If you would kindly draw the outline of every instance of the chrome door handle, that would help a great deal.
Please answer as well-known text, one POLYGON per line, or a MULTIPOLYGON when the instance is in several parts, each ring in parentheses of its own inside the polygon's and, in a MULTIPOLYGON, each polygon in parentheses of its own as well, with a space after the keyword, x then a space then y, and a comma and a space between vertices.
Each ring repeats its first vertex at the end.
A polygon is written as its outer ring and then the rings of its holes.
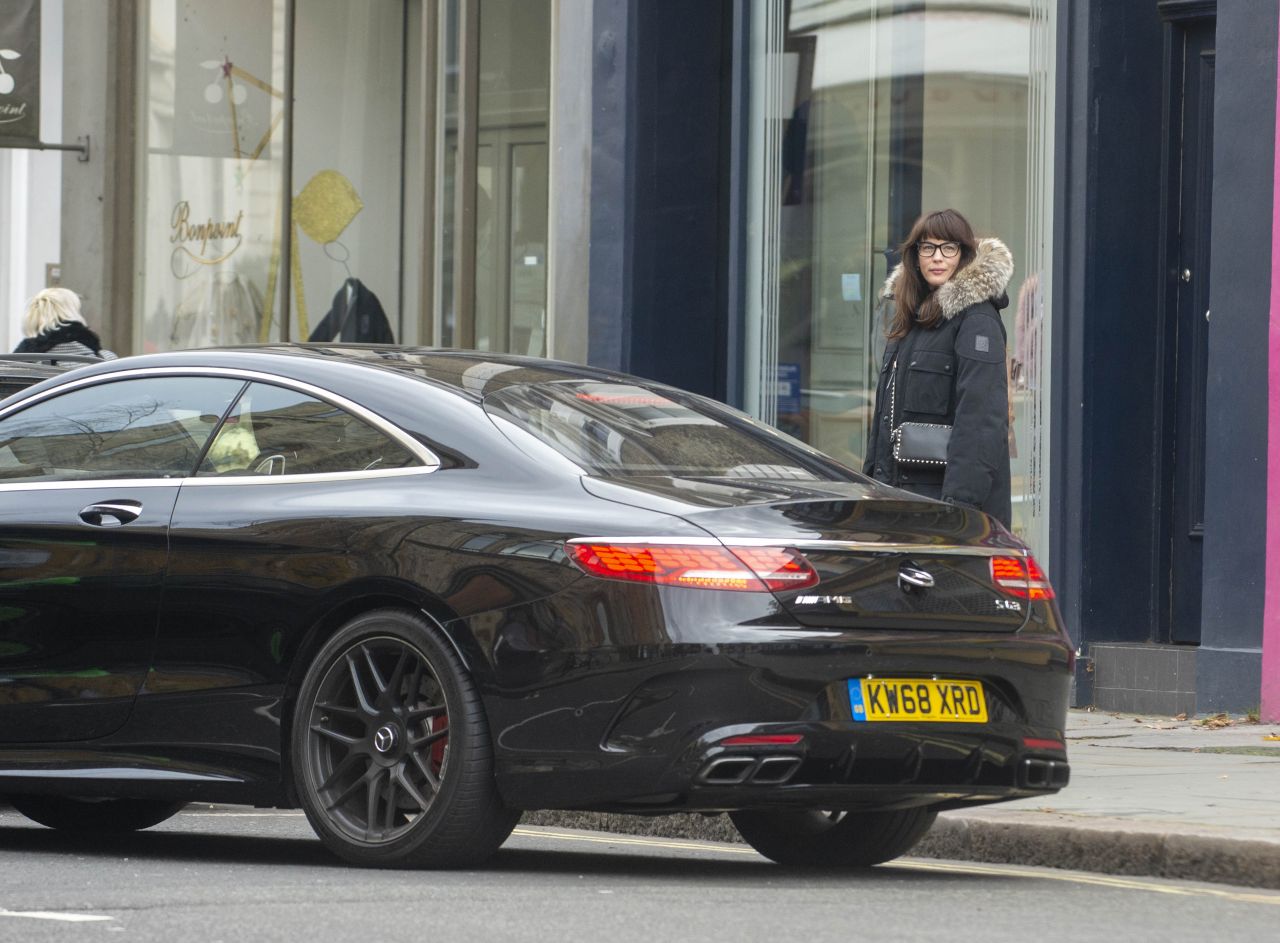
POLYGON ((110 527, 119 526, 134 520, 141 514, 142 506, 140 502, 128 500, 119 500, 92 504, 82 509, 79 513, 81 520, 90 525, 102 527, 110 527))

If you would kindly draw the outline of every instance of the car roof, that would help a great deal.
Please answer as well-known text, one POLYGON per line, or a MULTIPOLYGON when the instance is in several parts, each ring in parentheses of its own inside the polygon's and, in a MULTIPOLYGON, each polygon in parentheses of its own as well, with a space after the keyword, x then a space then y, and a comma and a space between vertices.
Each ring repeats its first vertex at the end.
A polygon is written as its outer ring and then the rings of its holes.
POLYGON ((289 367, 311 374, 330 365, 356 365, 417 378, 477 400, 496 390, 518 385, 577 380, 655 384, 622 373, 572 363, 510 354, 471 350, 398 345, 277 343, 191 350, 133 356, 104 362, 93 369, 100 374, 121 369, 182 366, 235 367, 263 369, 267 360, 279 367, 289 367))
POLYGON ((82 356, 47 353, 35 354, 15 353, 11 354, 0 354, 0 399, 49 378, 58 376, 67 371, 90 362, 100 362, 99 358, 87 358, 82 356))

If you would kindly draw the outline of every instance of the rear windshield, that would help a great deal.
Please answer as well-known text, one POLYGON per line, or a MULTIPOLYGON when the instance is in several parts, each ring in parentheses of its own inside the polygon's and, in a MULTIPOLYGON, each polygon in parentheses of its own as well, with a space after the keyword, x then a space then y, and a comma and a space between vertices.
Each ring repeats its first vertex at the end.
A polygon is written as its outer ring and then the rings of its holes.
POLYGON ((808 480, 857 480, 857 474, 807 445, 726 406, 704 398, 665 388, 656 390, 636 385, 591 381, 568 381, 509 387, 486 396, 484 406, 489 413, 510 420, 562 454, 594 476, 609 477, 646 475, 699 477, 808 480))

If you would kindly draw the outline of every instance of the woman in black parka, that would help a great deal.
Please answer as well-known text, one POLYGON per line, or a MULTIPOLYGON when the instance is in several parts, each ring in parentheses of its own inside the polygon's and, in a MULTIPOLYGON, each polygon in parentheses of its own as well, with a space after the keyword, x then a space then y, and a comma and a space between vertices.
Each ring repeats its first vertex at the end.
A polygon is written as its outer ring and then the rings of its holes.
POLYGON ((1008 526, 1011 522, 1011 481, 1008 440, 1008 393, 1005 353, 1006 335, 999 311, 1008 305, 1006 290, 1014 268, 1009 249, 997 239, 976 239, 968 222, 957 211, 949 209, 922 215, 901 247, 902 261, 888 277, 881 295, 894 303, 879 381, 864 473, 884 483, 947 502, 981 509, 1008 526), (893 432, 903 421, 952 425, 945 465, 903 464, 894 458, 893 432))

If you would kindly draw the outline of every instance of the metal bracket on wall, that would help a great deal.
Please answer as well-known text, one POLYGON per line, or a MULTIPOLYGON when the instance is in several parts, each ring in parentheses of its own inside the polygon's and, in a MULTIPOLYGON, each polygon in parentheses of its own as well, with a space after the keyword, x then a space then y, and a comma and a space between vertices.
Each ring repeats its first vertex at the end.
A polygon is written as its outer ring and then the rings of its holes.
POLYGON ((77 137, 78 144, 60 144, 40 142, 18 143, 0 142, 0 149, 58 150, 63 151, 74 151, 79 152, 77 159, 80 162, 88 162, 90 158, 90 135, 77 137))

